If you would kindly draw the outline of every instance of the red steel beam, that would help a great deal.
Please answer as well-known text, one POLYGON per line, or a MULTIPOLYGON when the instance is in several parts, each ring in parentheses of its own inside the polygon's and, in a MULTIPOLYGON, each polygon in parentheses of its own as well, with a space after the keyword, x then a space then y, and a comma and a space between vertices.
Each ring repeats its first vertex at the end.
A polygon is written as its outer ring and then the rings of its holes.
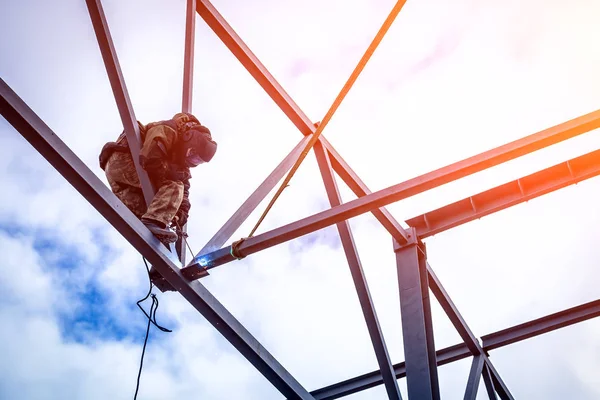
POLYGON ((483 192, 429 212, 405 221, 410 226, 416 228, 418 236, 422 239, 436 234, 532 199, 593 177, 600 175, 600 149, 586 154, 483 192))
MULTIPOLYGON (((313 232, 347 219, 375 210, 384 206, 478 172, 563 141, 600 127, 600 110, 593 112, 476 155, 393 186, 383 189, 360 198, 270 231, 247 239, 237 247, 238 254, 245 256, 313 232)), ((230 254, 231 246, 227 247, 193 260, 191 265, 198 264, 212 268, 236 259, 230 254)))

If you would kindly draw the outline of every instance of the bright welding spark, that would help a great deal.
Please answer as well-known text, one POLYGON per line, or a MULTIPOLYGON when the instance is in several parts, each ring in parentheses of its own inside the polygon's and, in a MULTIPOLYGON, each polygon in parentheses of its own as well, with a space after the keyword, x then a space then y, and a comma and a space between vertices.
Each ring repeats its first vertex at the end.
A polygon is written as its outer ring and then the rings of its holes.
POLYGON ((204 267, 208 265, 208 260, 204 257, 203 257, 198 260, 198 264, 203 267, 204 267))

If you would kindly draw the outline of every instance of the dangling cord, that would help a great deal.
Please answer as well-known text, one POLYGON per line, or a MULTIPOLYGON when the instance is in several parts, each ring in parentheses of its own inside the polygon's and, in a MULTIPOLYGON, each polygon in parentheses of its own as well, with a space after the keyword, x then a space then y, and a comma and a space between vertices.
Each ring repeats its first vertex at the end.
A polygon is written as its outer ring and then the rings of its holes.
POLYGON ((149 334, 151 324, 155 325, 158 329, 164 332, 172 332, 172 331, 159 325, 156 321, 156 312, 158 308, 159 304, 158 298, 152 293, 153 285, 150 276, 150 270, 146 261, 144 257, 142 257, 148 274, 149 284, 149 290, 146 296, 142 299, 138 300, 136 304, 148 319, 148 323, 140 361, 140 364, 137 378, 136 389, 134 397, 134 400, 136 400, 139 389, 141 374, 143 367, 143 362, 149 334), (153 298, 152 299, 152 303, 150 308, 150 312, 148 313, 142 308, 141 303, 149 297, 153 298))

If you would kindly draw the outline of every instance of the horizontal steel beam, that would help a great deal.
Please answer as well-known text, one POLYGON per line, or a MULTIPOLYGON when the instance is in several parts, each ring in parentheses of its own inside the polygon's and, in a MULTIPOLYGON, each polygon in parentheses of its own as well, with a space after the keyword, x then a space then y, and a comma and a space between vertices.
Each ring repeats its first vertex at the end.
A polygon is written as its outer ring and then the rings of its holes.
MULTIPOLYGON (((381 385, 383 381, 379 371, 375 371, 333 385, 316 390, 311 392, 315 399, 320 400, 330 400, 340 398, 358 392, 381 385)), ((436 353, 437 361, 437 365, 440 366, 472 356, 465 344, 459 344, 437 351, 436 353)), ((405 363, 402 362, 394 365, 394 371, 398 379, 406 377, 405 363)))
MULTIPOLYGON (((600 127, 600 110, 598 110, 520 139, 461 161, 346 203, 262 234, 249 238, 237 248, 239 255, 246 256, 313 232, 347 219, 372 211, 389 204, 423 192, 457 179, 467 176, 521 156, 582 134, 590 130, 600 127)), ((195 259, 192 263, 204 263, 209 269, 236 260, 231 254, 231 245, 212 253, 203 256, 201 260, 195 259)))
MULTIPOLYGON (((600 299, 582 305, 571 308, 534 320, 486 335, 482 337, 483 348, 485 352, 524 340, 580 322, 600 316, 600 299)), ((340 398, 354 393, 381 385, 383 381, 378 370, 310 392, 317 400, 328 400, 340 398)), ((472 354, 466 344, 462 343, 440 350, 436 352, 437 364, 439 366, 470 357, 472 354)), ((397 378, 403 378, 405 374, 405 366, 404 362, 393 365, 397 378)))
POLYGON ((532 199, 591 178, 600 175, 600 150, 597 150, 502 185, 410 219, 406 221, 408 225, 417 229, 418 236, 422 239, 436 234, 532 199))
POLYGON ((481 337, 484 349, 489 350, 495 349, 565 327, 600 316, 600 300, 596 300, 537 319, 481 337))
POLYGON ((0 112, 4 117, 65 179, 100 212, 102 216, 122 234, 158 271, 189 302, 245 357, 285 396, 292 399, 314 399, 233 316, 199 281, 189 282, 179 270, 179 261, 163 247, 159 240, 119 201, 109 189, 8 86, 4 81, 0 79, 0 112))

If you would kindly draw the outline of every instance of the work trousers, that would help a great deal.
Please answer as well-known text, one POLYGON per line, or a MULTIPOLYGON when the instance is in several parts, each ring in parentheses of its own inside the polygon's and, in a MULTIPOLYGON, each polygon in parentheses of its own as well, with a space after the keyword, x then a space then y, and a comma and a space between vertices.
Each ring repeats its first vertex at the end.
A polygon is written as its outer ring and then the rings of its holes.
POLYGON ((166 227, 171 223, 177 212, 182 202, 184 193, 184 186, 182 182, 170 180, 164 180, 158 188, 152 201, 148 207, 146 207, 144 198, 140 183, 131 155, 127 152, 114 152, 106 164, 105 171, 111 189, 116 196, 122 201, 125 206, 135 214, 138 218, 158 222, 162 224, 166 227))

